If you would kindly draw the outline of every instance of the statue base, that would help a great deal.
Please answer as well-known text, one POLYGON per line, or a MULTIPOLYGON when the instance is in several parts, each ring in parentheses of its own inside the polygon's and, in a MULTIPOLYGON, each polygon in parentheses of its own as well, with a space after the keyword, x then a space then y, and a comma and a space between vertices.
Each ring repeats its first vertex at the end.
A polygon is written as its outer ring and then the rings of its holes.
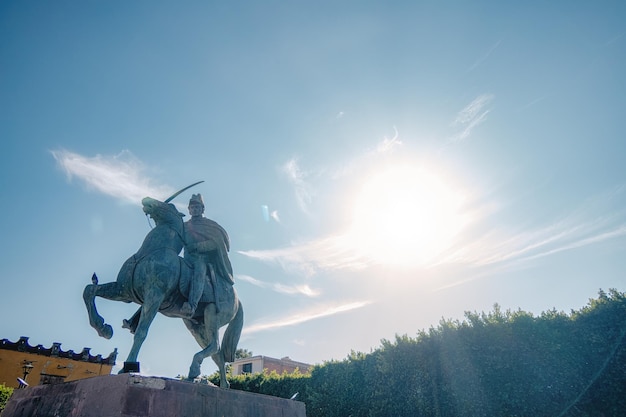
POLYGON ((138 362, 124 362, 124 367, 123 365, 122 373, 139 373, 140 371, 140 363, 138 362))
POLYGON ((298 401, 201 384, 192 383, 166 378, 141 376, 136 374, 122 374, 101 376, 58 384, 33 386, 14 391, 1 416, 24 417, 80 416, 85 417, 118 416, 123 417, 145 417, 197 416, 210 417, 235 416, 244 417, 281 417, 285 416, 306 417, 305 404, 298 401))

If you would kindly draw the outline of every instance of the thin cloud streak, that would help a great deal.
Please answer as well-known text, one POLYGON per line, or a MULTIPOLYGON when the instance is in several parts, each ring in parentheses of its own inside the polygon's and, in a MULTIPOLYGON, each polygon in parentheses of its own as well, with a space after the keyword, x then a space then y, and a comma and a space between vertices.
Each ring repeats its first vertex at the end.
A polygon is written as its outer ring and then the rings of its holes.
MULTIPOLYGON (((459 244, 455 250, 449 252, 438 260, 438 264, 467 264, 477 266, 485 266, 506 263, 513 265, 552 255, 561 252, 595 244, 621 237, 626 235, 626 224, 624 220, 624 213, 615 213, 606 216, 604 208, 597 213, 593 211, 599 208, 582 207, 578 212, 545 227, 527 232, 509 235, 492 232, 480 238, 472 238, 470 244, 459 244)), ((605 199, 601 197, 590 203, 594 206, 605 199)), ((620 192, 612 194, 614 198, 620 192)))
POLYGON ((376 148, 376 153, 385 153, 390 152, 394 147, 402 145, 402 141, 398 140, 399 133, 396 127, 397 126, 393 126, 394 132, 394 136, 390 139, 385 136, 383 140, 376 148))
POLYGON ((546 99, 547 96, 541 96, 531 101, 525 105, 520 108, 519 111, 521 111, 525 110, 546 99))
POLYGON ((93 157, 88 157, 65 150, 53 150, 51 153, 58 165, 65 173, 70 181, 75 177, 81 180, 88 188, 117 199, 125 203, 139 204, 143 197, 150 196, 161 197, 170 195, 174 192, 170 187, 155 186, 150 183, 146 176, 142 175, 143 164, 128 151, 124 151, 115 156, 107 157, 100 155, 93 157))
POLYGON ((365 268, 374 263, 358 255, 346 242, 347 236, 337 235, 277 249, 239 251, 238 253, 251 258, 270 263, 278 263, 284 270, 299 273, 308 277, 315 275, 320 270, 357 270, 365 268))
POLYGON ((493 99, 493 95, 489 94, 484 94, 479 96, 459 112, 453 124, 465 124, 469 123, 477 118, 487 104, 493 99))
POLYGON ((485 121, 490 110, 485 107, 493 100, 494 96, 490 94, 484 94, 479 96, 475 99, 458 113, 456 118, 452 125, 460 127, 462 130, 451 138, 452 142, 461 141, 469 137, 473 129, 485 121))
POLYGON ((244 328, 242 334, 247 335, 258 332, 300 324, 312 320, 330 316, 364 307, 372 303, 369 301, 359 301, 335 306, 329 306, 318 309, 297 314, 290 314, 289 317, 266 322, 261 322, 244 328))
POLYGON ((488 50, 486 54, 485 54, 480 58, 471 66, 469 67, 467 71, 469 72, 475 69, 488 59, 491 54, 499 47, 503 40, 499 40, 488 50))
MULTIPOLYGON (((473 281, 491 276, 497 275, 497 271, 502 273, 514 269, 527 267, 531 261, 556 254, 564 251, 577 249, 586 246, 621 237, 626 236, 626 223, 616 228, 603 232, 565 244, 548 249, 526 256, 520 256, 516 258, 505 256, 494 256, 489 263, 484 261, 476 264, 478 266, 489 266, 489 269, 484 269, 480 272, 470 277, 455 281, 438 287, 433 291, 440 291, 466 284, 473 281)), ((541 247, 541 245, 532 245, 536 247, 541 247)), ((468 263, 471 261, 466 259, 468 263)))
POLYGON ((626 32, 621 32, 621 33, 608 40, 605 44, 605 46, 609 46, 618 41, 626 35, 626 32))
POLYGON ((551 255, 560 252, 578 248, 602 242, 608 240, 624 236, 626 236, 626 224, 616 227, 616 229, 607 231, 585 238, 579 240, 563 246, 549 250, 545 252, 533 255, 522 260, 530 260, 551 255))
POLYGON ((331 170, 330 178, 334 180, 348 176, 352 174, 360 168, 371 165, 373 161, 379 161, 382 155, 387 155, 391 154, 399 147, 403 145, 403 143, 399 138, 399 132, 395 125, 393 126, 394 136, 391 138, 384 136, 382 140, 376 144, 376 146, 368 149, 364 152, 342 163, 339 169, 331 170))
POLYGON ((309 287, 309 285, 288 285, 277 283, 270 283, 262 281, 250 276, 246 275, 237 275, 237 279, 251 284, 256 286, 260 288, 267 288, 279 293, 291 295, 297 294, 301 294, 310 297, 316 297, 320 295, 320 292, 309 287))

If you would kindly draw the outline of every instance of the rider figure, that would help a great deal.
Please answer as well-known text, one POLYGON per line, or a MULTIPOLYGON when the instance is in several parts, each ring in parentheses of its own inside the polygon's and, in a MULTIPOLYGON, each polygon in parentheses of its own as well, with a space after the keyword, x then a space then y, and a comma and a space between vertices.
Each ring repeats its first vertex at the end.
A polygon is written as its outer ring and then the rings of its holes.
POLYGON ((189 318, 193 316, 202 295, 205 281, 208 273, 213 285, 213 289, 215 293, 215 275, 225 278, 230 284, 234 284, 232 267, 228 255, 230 244, 228 234, 218 223, 203 216, 205 207, 201 194, 193 194, 189 202, 188 208, 191 219, 184 223, 185 233, 185 243, 184 258, 190 261, 194 267, 194 271, 190 284, 188 299, 181 308, 181 313, 189 318))

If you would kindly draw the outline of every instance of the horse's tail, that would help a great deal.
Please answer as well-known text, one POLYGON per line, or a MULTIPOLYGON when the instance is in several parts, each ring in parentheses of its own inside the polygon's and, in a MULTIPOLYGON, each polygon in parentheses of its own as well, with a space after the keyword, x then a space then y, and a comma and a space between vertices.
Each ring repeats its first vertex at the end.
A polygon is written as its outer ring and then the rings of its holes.
POLYGON ((244 316, 242 304, 240 300, 238 300, 238 305, 237 312, 235 316, 228 325, 223 336, 221 347, 223 358, 225 362, 233 362, 235 359, 235 354, 242 330, 244 316))

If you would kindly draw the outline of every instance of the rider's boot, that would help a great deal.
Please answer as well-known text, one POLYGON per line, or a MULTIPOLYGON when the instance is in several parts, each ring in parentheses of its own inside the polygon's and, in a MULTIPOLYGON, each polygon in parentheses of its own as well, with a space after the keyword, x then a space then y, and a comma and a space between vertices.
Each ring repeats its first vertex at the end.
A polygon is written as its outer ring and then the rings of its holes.
POLYGON ((134 334, 138 325, 142 308, 140 306, 139 308, 133 315, 130 319, 124 319, 123 321, 122 328, 125 328, 129 330, 131 334, 134 334))
POLYGON ((196 262, 189 289, 188 301, 184 303, 181 308, 181 314, 186 318, 191 319, 196 311, 199 302, 202 295, 204 285, 203 280, 206 273, 206 266, 201 262, 196 262))

